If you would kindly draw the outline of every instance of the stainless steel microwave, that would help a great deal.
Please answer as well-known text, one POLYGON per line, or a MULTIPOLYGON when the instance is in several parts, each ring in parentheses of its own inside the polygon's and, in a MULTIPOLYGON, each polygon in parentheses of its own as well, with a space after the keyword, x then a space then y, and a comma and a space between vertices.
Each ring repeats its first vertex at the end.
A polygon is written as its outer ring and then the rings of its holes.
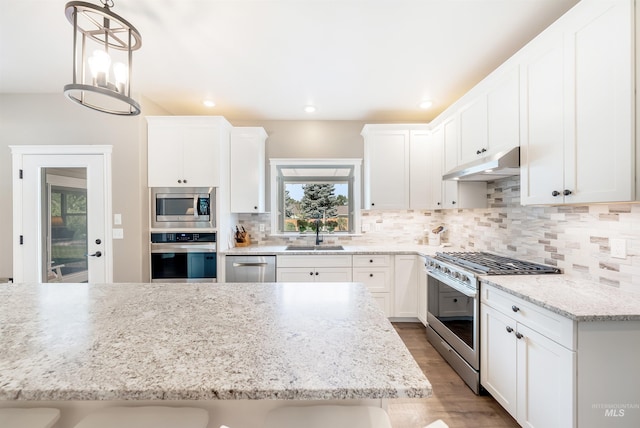
POLYGON ((151 228, 190 229, 215 229, 215 188, 153 188, 151 193, 152 194, 151 207, 152 211, 151 222, 151 228))

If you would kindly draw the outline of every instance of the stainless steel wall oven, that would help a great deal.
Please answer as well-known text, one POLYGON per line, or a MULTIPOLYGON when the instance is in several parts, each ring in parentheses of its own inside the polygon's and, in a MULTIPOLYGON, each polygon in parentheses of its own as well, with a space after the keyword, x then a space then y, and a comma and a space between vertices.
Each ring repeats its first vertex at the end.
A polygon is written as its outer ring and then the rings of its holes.
POLYGON ((216 233, 187 233, 178 232, 174 233, 151 233, 151 282, 217 282, 217 272, 216 233))

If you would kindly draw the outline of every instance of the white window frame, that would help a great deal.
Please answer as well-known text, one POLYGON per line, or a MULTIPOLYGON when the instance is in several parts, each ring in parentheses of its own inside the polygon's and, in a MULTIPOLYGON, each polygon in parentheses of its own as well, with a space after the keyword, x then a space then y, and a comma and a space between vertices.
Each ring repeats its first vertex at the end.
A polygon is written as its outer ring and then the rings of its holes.
POLYGON ((301 235, 299 232, 286 232, 278 229, 278 219, 280 204, 278 197, 279 191, 278 168, 283 166, 318 167, 322 167, 341 166, 353 169, 353 183, 352 192, 351 196, 353 213, 352 211, 353 225, 352 232, 346 233, 337 233, 336 236, 348 236, 357 234, 361 226, 361 175, 362 159, 339 158, 337 159, 302 159, 289 158, 285 159, 278 158, 270 159, 270 187, 271 227, 272 235, 293 236, 301 235))

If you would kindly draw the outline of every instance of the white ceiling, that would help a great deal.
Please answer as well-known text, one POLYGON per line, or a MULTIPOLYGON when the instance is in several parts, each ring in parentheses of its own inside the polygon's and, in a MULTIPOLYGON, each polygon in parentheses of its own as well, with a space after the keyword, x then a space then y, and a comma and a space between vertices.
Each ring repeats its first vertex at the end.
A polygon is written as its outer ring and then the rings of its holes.
MULTIPOLYGON (((373 122, 428 122, 577 2, 573 0, 115 0, 113 11, 132 23, 142 33, 142 48, 134 53, 132 90, 145 96, 173 114, 222 115, 231 120, 359 120, 373 122), (417 105, 425 98, 435 101, 430 110, 420 110, 417 105), (216 101, 216 108, 206 108, 201 104, 204 97, 216 101), (302 110, 307 103, 317 105, 317 111, 310 115, 302 110)), ((72 28, 64 14, 66 0, 0 0, 0 93, 61 93, 63 86, 72 80, 72 28)))

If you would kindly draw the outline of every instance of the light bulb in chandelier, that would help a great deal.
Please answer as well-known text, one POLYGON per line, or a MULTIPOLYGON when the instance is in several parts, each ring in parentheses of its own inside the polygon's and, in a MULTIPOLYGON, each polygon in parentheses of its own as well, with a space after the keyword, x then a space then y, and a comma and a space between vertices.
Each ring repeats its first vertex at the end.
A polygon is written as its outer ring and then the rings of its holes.
POLYGON ((92 55, 92 56, 88 58, 88 64, 94 80, 94 84, 100 87, 108 87, 109 70, 111 63, 111 59, 109 55, 105 51, 99 50, 95 50, 92 55))
POLYGON ((119 93, 123 93, 125 91, 126 85, 128 78, 128 67, 124 63, 118 62, 113 65, 113 71, 115 79, 115 86, 119 93))

